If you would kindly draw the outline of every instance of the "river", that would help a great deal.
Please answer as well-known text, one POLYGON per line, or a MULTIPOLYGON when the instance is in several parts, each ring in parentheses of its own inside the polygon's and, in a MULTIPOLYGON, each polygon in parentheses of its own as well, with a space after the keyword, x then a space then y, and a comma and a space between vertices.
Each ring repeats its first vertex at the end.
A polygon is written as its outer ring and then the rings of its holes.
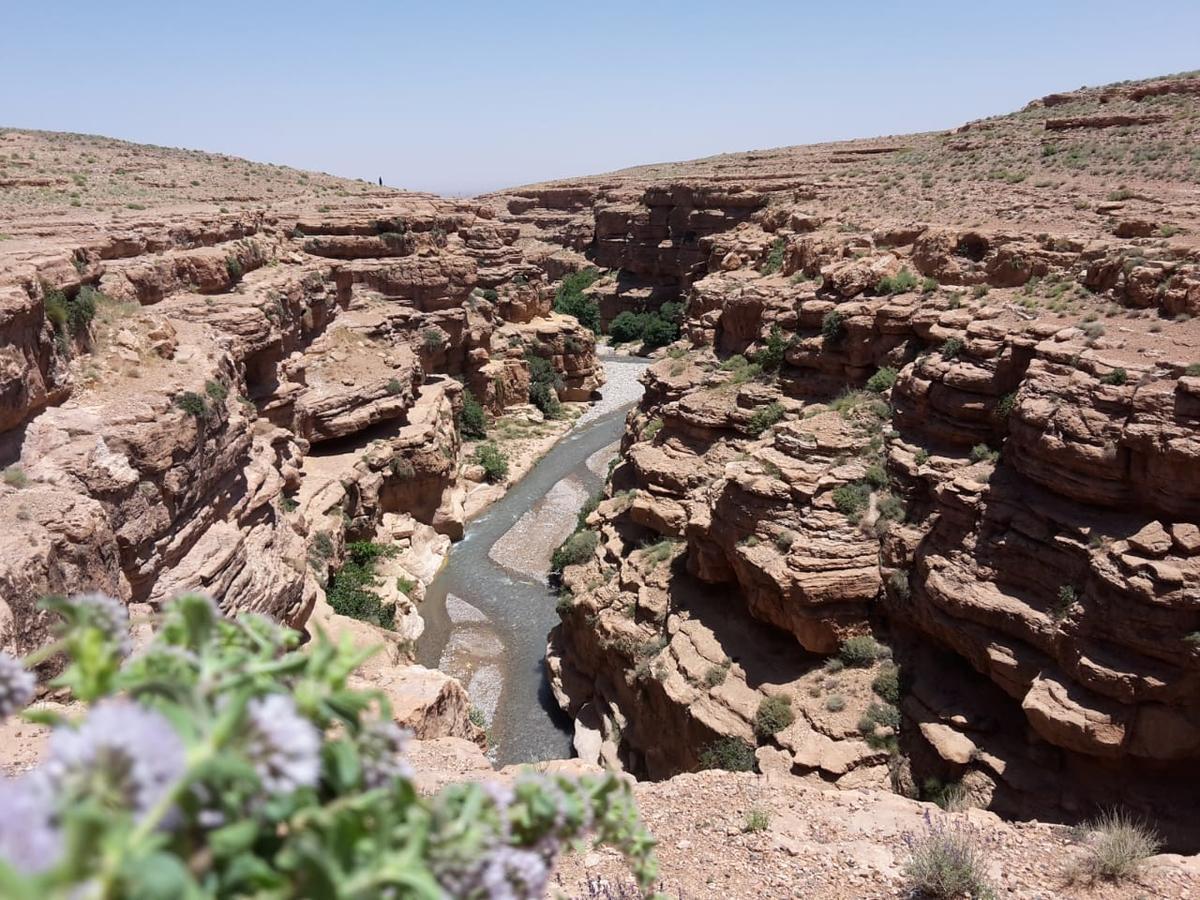
POLYGON ((463 538, 452 547, 444 567, 427 591, 420 610, 426 627, 417 644, 417 662, 459 678, 488 723, 492 757, 500 765, 569 757, 571 753, 571 720, 559 710, 551 692, 544 665, 547 632, 558 622, 554 595, 546 581, 550 553, 573 529, 578 511, 587 497, 599 491, 623 430, 626 414, 641 395, 640 377, 648 361, 608 355, 600 356, 608 377, 600 398, 521 480, 498 501, 468 524, 463 538))

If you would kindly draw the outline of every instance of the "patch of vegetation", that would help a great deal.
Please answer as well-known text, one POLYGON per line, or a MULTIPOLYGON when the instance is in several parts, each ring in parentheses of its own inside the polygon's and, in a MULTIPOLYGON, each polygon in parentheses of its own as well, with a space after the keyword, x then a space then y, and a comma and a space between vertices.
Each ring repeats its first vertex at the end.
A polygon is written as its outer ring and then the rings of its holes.
POLYGON ((575 565, 583 563, 591 559, 599 543, 599 536, 596 532, 589 530, 576 532, 567 538, 552 554, 551 565, 551 570, 556 573, 560 573, 569 565, 575 565))
POLYGON ((767 738, 776 734, 794 723, 795 715, 792 709, 791 698, 785 695, 774 695, 762 699, 756 712, 754 727, 756 733, 760 738, 767 738))
POLYGON ((944 359, 955 359, 961 354, 964 348, 964 343, 961 339, 954 337, 946 340, 942 345, 939 352, 944 359))
POLYGON ((825 704, 825 709, 830 712, 840 712, 844 710, 846 706, 846 699, 840 694, 833 694, 826 698, 825 704))
POLYGON ((568 275, 563 278, 557 291, 553 307, 556 312, 573 316, 584 326, 596 333, 600 333, 600 315, 598 301, 582 293, 601 277, 601 271, 595 268, 588 268, 568 275))
POLYGON ((223 403, 227 398, 229 394, 229 389, 225 384, 219 381, 210 379, 206 381, 205 387, 205 391, 208 397, 212 399, 215 403, 223 403))
POLYGON ((441 329, 431 326, 422 330, 422 344, 425 349, 430 352, 436 352, 442 349, 447 343, 447 337, 441 329))
POLYGON ((772 372, 777 371, 782 365, 786 351, 794 343, 794 339, 786 339, 778 325, 772 325, 763 348, 754 355, 754 361, 763 371, 772 372))
POLYGON ((835 309, 826 313, 822 318, 821 333, 825 343, 832 344, 838 342, 845 336, 846 330, 845 318, 842 313, 835 309))
POLYGON ((969 457, 972 463, 985 462, 995 462, 999 460, 1000 456, 1000 451, 994 450, 984 443, 980 443, 972 447, 969 457))
POLYGON ((871 686, 874 693, 889 704, 898 704, 900 697, 900 672, 899 667, 893 664, 882 665, 872 681, 871 686))
POLYGON ((225 257, 225 267, 230 281, 235 284, 240 281, 243 276, 243 267, 241 262, 237 256, 231 254, 225 257))
POLYGON ((397 378, 392 378, 386 383, 385 390, 389 395, 394 396, 401 394, 404 388, 401 382, 397 378))
POLYGON ((29 479, 21 468, 17 465, 13 465, 3 469, 3 480, 4 484, 17 489, 25 488, 29 483, 29 479))
POLYGON ((1007 420, 1010 416, 1012 411, 1015 407, 1016 399, 1016 391, 1003 395, 997 402, 993 412, 994 417, 1001 420, 1007 420))
POLYGON ((644 548, 644 560, 651 570, 669 559, 673 554, 679 542, 671 539, 663 539, 644 548))
POLYGON ((839 651, 840 658, 846 666, 854 668, 868 668, 874 665, 880 658, 886 654, 887 649, 872 637, 868 635, 851 636, 843 642, 839 651))
POLYGON ((529 401, 533 404, 549 419, 561 418, 562 407, 558 397, 558 391, 563 385, 562 380, 550 361, 544 357, 531 352, 526 352, 525 359, 530 372, 529 401))
POLYGON ((879 394, 883 393, 891 389, 897 380, 898 374, 894 368, 884 366, 877 370, 868 380, 866 384, 866 390, 879 394))
POLYGON ((373 570, 377 559, 393 556, 398 551, 394 546, 365 541, 348 544, 346 562, 336 571, 331 574, 326 594, 331 608, 337 613, 382 627, 391 629, 395 627, 395 604, 384 603, 379 595, 370 589, 380 583, 373 570))
POLYGON ((835 674, 844 670, 846 665, 840 657, 829 657, 824 661, 822 669, 829 674, 835 674))
POLYGON ((506 454, 495 442, 488 441, 477 446, 474 453, 474 461, 483 467, 486 480, 490 483, 501 483, 507 478, 509 470, 509 464, 506 454))
POLYGON ((777 402, 772 402, 755 410, 748 423, 747 430, 752 436, 757 436, 782 419, 784 415, 784 408, 777 402))
POLYGON ((908 600, 911 595, 911 590, 910 581, 908 573, 898 569, 897 571, 892 573, 888 580, 889 585, 897 597, 902 600, 908 600))
POLYGON ((747 814, 745 822, 742 827, 743 833, 754 833, 764 831, 769 827, 770 821, 770 815, 768 811, 760 808, 753 808, 747 814))
POLYGON ((205 398, 199 394, 191 391, 187 391, 180 394, 176 397, 174 402, 177 407, 186 413, 198 419, 204 418, 208 412, 208 407, 205 398))
POLYGON ((463 394, 462 409, 458 418, 459 429, 462 437, 468 440, 480 440, 485 438, 487 433, 487 417, 483 407, 468 388, 463 394))
POLYGON ((717 739, 704 747, 699 754, 699 764, 701 769, 719 769, 736 772, 743 771, 754 771, 756 767, 756 760, 754 748, 741 739, 729 735, 717 739))
POLYGON ((931 277, 925 277, 921 283, 921 292, 927 294, 932 293, 937 291, 939 287, 938 281, 931 277))
POLYGON ((1070 584, 1062 584, 1057 592, 1056 598, 1050 610, 1051 618, 1057 621, 1064 620, 1078 600, 1079 594, 1075 586, 1070 584))
POLYGON ((1089 855, 1084 864, 1085 870, 1091 877, 1116 881, 1128 879, 1136 874, 1146 859, 1158 852, 1161 845, 1158 835, 1148 824, 1118 809, 1114 809, 1102 814, 1085 826, 1091 834, 1085 844, 1089 855))
POLYGON ((915 289, 918 283, 917 277, 906 267, 900 270, 896 275, 882 278, 876 285, 876 293, 889 295, 909 292, 915 289))
POLYGON ((663 427, 663 419, 655 417, 648 422, 643 432, 643 438, 647 440, 652 440, 663 427))
POLYGON ((1121 386, 1126 384, 1128 380, 1128 373, 1123 367, 1117 367, 1112 370, 1100 378, 1101 383, 1108 385, 1121 386))
POLYGON ((614 344, 639 342, 646 351, 667 345, 678 339, 684 304, 668 302, 662 305, 657 312, 641 312, 623 311, 614 318, 609 327, 609 334, 614 344))
POLYGON ((726 679, 732 663, 728 659, 722 663, 711 666, 706 672, 704 678, 704 682, 705 686, 711 689, 724 683, 726 679))
POLYGON ((764 275, 774 274, 782 269, 783 265, 786 248, 786 240, 781 237, 774 240, 759 270, 764 275))
POLYGON ((841 485, 833 491, 832 498, 835 508, 853 522, 857 522, 869 506, 871 490, 869 485, 864 482, 854 482, 849 484, 841 485))

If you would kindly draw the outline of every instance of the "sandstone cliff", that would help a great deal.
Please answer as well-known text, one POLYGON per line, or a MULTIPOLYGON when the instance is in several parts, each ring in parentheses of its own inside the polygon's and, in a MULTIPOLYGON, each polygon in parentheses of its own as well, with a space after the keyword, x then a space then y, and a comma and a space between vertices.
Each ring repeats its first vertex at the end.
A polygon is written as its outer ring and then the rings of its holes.
POLYGON ((684 339, 650 370, 641 409, 632 417, 607 497, 588 522, 599 538, 593 557, 566 569, 563 621, 549 642, 556 692, 597 754, 655 778, 703 765, 705 752, 729 737, 755 746, 761 770, 916 793, 954 782, 977 804, 1011 815, 1075 819, 1116 803, 1152 817, 1179 847, 1200 841, 1188 811, 1200 801, 1191 772, 1200 756, 1200 324, 1200 223, 1192 165, 1180 151, 1196 114, 1195 80, 1181 78, 1045 98, 1015 115, 973 123, 955 132, 725 157, 525 189, 503 196, 501 219, 518 223, 527 240, 556 241, 621 270, 617 281, 687 305, 684 339), (881 641, 880 660, 839 669, 847 639, 869 634, 881 641), (769 696, 790 702, 795 721, 764 730, 760 712, 769 696), (1109 171, 1148 140, 1170 149, 1109 171), (592 220, 592 228, 567 227, 562 216, 592 220))

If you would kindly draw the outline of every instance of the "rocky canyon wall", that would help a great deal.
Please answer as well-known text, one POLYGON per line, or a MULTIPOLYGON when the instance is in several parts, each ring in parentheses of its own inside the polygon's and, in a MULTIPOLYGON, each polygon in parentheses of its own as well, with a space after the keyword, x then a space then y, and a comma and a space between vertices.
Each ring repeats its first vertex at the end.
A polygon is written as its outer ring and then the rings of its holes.
MULTIPOLYGON (((1011 210, 1004 190, 964 188, 960 208, 904 221, 890 197, 860 200, 839 172, 850 151, 805 148, 803 163, 780 157, 770 178, 738 191, 704 168, 655 188, 614 181, 595 190, 591 257, 632 280, 680 290, 687 299, 686 336, 649 370, 645 398, 627 426, 623 460, 586 527, 597 535, 595 551, 563 573, 562 623, 551 636, 549 655, 557 697, 600 756, 656 778, 704 765, 730 738, 755 748, 758 767, 855 787, 867 785, 919 793, 953 782, 975 803, 1012 815, 1074 820, 1116 804, 1152 819, 1178 847, 1200 842, 1189 812, 1200 800, 1191 772, 1200 757, 1200 273, 1200 248, 1190 229, 1161 222, 1194 222, 1198 211, 1171 177, 1089 202, 1101 184, 1075 183, 1076 200, 1048 212, 1011 210), (881 643, 878 661, 856 661, 846 642, 871 635, 881 643), (793 711, 781 728, 762 721, 767 699, 780 697, 793 711), (993 221, 981 226, 966 216, 987 207, 993 221)), ((1015 147, 1041 125, 1045 103, 1000 124, 1015 147)), ((975 123, 942 139, 940 152, 953 158, 953 146, 994 126, 975 123)), ((1137 105, 1141 99, 1120 92, 1102 101, 1085 92, 1071 102, 1137 105)), ((1059 151, 1048 121, 1036 137, 1045 160, 1059 151)), ((898 168, 913 146, 877 148, 898 168)))

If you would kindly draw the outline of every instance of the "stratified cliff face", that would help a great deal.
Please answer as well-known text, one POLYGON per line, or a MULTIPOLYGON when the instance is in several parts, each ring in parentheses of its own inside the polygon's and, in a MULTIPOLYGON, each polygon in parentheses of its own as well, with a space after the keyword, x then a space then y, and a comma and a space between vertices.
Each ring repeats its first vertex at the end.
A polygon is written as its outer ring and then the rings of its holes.
MULTIPOLYGON (((974 802, 1014 815, 1073 818, 1116 803, 1151 816, 1179 846, 1200 842, 1190 811, 1200 800, 1193 771, 1200 758, 1200 321, 1200 211, 1186 145, 1198 107, 1194 80, 1177 79, 1045 98, 1016 115, 965 126, 956 133, 778 151, 604 176, 573 187, 594 190, 592 256, 686 298, 685 338, 650 369, 642 407, 631 418, 608 497, 588 521, 600 538, 593 558, 564 572, 563 622, 550 637, 550 660, 558 700, 578 718, 581 744, 655 778, 700 765, 703 751, 725 736, 755 744, 761 769, 911 791, 927 778, 960 782, 974 802), (852 637, 870 633, 889 646, 900 676, 887 661, 862 668, 823 665, 852 637), (772 734, 758 715, 767 696, 789 698, 796 721, 772 734), (1134 161, 1118 176, 1107 167, 1149 140, 1162 149, 1161 161, 1134 161), (696 229, 700 197, 717 198, 725 228, 696 229), (615 226, 608 197, 640 195, 615 226), (660 212, 667 196, 688 199, 678 224, 660 212)), ((509 213, 531 240, 539 188, 530 188, 521 215, 509 213)))
MULTIPOLYGON (((461 443, 456 420, 466 384, 492 412, 528 402, 528 353, 546 356, 563 377, 562 399, 587 399, 602 380, 589 331, 550 310, 552 292, 544 272, 513 245, 519 230, 496 222, 489 207, 314 177, 318 196, 264 166, 257 201, 232 212, 205 198, 129 204, 100 199, 87 212, 17 195, 0 231, 0 490, 0 643, 26 651, 44 637, 36 602, 45 594, 99 589, 134 603, 157 604, 182 589, 206 589, 228 610, 256 610, 298 627, 308 619, 328 574, 342 563, 346 542, 379 538, 405 547, 441 535, 462 536, 464 485, 459 479, 461 443)), ((45 143, 102 162, 147 155, 169 170, 207 159, 88 139, 7 131, 0 146, 46 151, 45 143)), ((388 585, 404 638, 420 632, 412 598, 388 585)), ((124 168, 90 173, 117 191, 124 168)))

